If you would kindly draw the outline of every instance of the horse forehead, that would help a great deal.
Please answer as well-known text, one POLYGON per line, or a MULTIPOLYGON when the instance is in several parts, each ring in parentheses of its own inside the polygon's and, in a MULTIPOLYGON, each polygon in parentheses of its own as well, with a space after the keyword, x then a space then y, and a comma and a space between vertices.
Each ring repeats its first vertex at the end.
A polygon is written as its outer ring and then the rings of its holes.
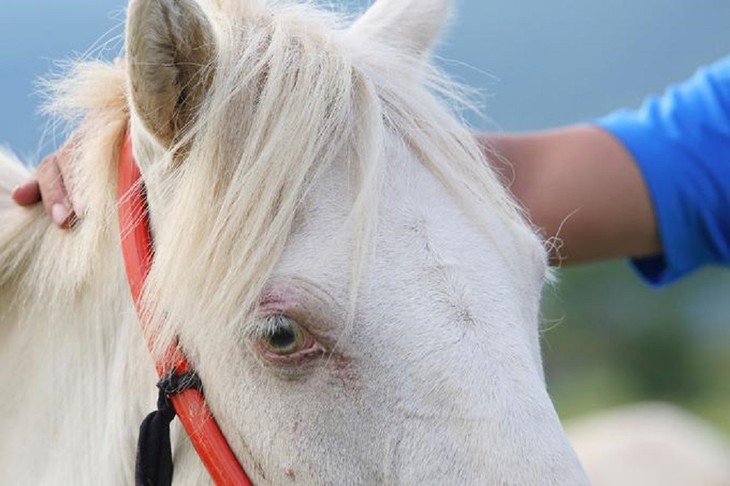
POLYGON ((435 181, 412 186, 414 193, 409 196, 402 193, 393 200, 393 212, 385 208, 375 249, 374 269, 377 274, 375 285, 379 290, 379 299, 391 302, 403 311, 412 315, 421 315, 425 312, 436 312, 440 319, 461 326, 473 327, 481 322, 507 318, 508 309, 517 307, 503 304, 520 301, 524 298, 511 284, 510 267, 506 264, 500 250, 484 230, 465 214, 458 201, 435 181))
MULTIPOLYGON (((503 250, 498 249, 494 240, 466 214, 460 202, 427 170, 409 152, 396 150, 386 172, 379 203, 378 228, 365 276, 371 280, 367 286, 382 297, 386 292, 401 298, 426 291, 431 306, 437 303, 456 320, 468 323, 476 319, 472 310, 484 301, 511 298, 514 292, 503 285, 508 270, 503 260, 503 250)), ((321 285, 334 295, 345 297, 349 288, 349 271, 353 249, 351 242, 352 227, 347 226, 350 195, 342 188, 347 186, 348 175, 336 168, 325 175, 303 207, 300 221, 290 239, 278 269, 282 273, 303 276, 321 285)), ((530 241, 515 241, 516 246, 534 244, 530 241)))

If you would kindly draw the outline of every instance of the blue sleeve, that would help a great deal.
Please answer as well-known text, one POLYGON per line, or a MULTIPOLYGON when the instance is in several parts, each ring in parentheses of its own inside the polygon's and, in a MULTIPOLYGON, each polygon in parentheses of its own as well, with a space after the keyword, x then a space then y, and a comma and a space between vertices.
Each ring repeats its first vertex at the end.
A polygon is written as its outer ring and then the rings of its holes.
POLYGON ((618 111, 598 121, 598 125, 607 130, 620 140, 634 157, 646 182, 658 222, 664 254, 656 257, 634 260, 633 264, 645 279, 655 285, 668 284, 705 265, 730 265, 730 56, 706 68, 701 69, 687 82, 669 88, 662 97, 647 99, 639 111, 618 111))

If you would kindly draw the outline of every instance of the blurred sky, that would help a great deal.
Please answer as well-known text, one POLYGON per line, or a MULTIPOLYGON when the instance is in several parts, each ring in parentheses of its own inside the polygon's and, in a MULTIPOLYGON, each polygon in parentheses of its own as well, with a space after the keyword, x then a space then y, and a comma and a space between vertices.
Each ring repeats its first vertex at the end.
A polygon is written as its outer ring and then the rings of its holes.
MULTIPOLYGON (((487 114, 492 123, 479 119, 470 119, 481 128, 519 130, 541 128, 592 118, 620 106, 636 106, 644 95, 661 90, 667 83, 685 78, 699 65, 710 62, 730 51, 730 2, 722 0, 562 0, 558 3, 539 0, 460 0, 456 18, 439 52, 447 69, 466 83, 483 91, 487 114)), ((120 47, 125 0, 3 0, 0 26, 0 143, 9 144, 23 157, 34 159, 50 147, 39 144, 45 121, 36 115, 41 99, 33 81, 52 70, 55 62, 86 52, 93 46, 108 45, 107 56, 118 54, 120 47)), ((367 7, 368 0, 328 0, 355 9, 367 7)))

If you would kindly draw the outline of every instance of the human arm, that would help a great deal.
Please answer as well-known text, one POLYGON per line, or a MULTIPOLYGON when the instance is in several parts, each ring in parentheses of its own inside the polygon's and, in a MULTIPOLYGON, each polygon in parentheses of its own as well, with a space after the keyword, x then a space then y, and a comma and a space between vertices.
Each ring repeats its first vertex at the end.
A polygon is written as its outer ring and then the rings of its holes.
POLYGON ((559 226, 557 218, 580 205, 584 208, 568 220, 561 233, 565 242, 568 262, 629 255, 635 267, 648 282, 663 286, 708 265, 730 266, 730 56, 697 71, 688 81, 669 87, 661 96, 648 98, 639 110, 620 110, 596 121, 594 126, 569 128, 543 134, 513 137, 493 137, 496 150, 512 160, 517 172, 513 189, 549 237, 559 226), (646 199, 639 197, 638 182, 643 180, 646 199), (653 243, 647 237, 648 224, 652 225, 653 243), (647 208, 653 210, 654 220, 647 219, 647 208))
POLYGON ((478 136, 489 160, 500 173, 508 186, 527 211, 532 221, 541 231, 545 238, 559 237, 559 242, 551 257, 552 262, 581 262, 622 257, 641 257, 659 254, 661 250, 657 226, 647 188, 632 156, 610 133, 596 126, 580 125, 544 132, 516 135, 482 134, 478 136))
MULTIPOLYGON (((548 132, 520 135, 477 135, 490 160, 546 238, 558 237, 560 242, 551 256, 553 262, 580 262, 629 256, 645 256, 660 253, 660 247, 655 220, 645 185, 631 156, 622 145, 603 129, 590 126, 574 126, 548 132)), ((21 205, 35 204, 42 199, 47 213, 58 226, 68 228, 74 216, 63 180, 63 174, 67 169, 67 156, 63 150, 44 159, 37 172, 37 179, 15 190, 12 197, 21 205)))
MULTIPOLYGON (((576 262, 631 256, 636 267, 648 281, 658 285, 669 283, 703 266, 714 264, 730 265, 730 61, 729 57, 699 71, 685 83, 670 87, 663 96, 648 99, 640 110, 619 111, 591 125, 567 127, 553 131, 523 135, 478 135, 487 155, 546 238, 559 237, 563 247, 551 255, 553 262, 576 262)), ((68 201, 61 178, 45 177, 40 190, 47 186, 49 196, 45 202, 48 211, 58 201, 68 201)), ((16 191, 16 199, 37 197, 39 191, 31 185, 16 191)), ((62 174, 64 157, 48 159, 50 163, 60 165, 62 174)))

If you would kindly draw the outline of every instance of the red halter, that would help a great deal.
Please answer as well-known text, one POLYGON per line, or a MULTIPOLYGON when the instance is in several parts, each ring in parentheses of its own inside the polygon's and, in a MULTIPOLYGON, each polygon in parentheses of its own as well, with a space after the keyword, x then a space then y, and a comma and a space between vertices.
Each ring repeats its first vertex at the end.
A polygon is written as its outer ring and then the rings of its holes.
MULTIPOLYGON (((126 136, 120 153, 118 177, 118 206, 122 248, 128 280, 137 311, 148 343, 152 342, 154 338, 150 333, 141 304, 141 296, 153 259, 153 248, 146 197, 139 169, 133 155, 131 136, 126 136)), ((251 482, 232 451, 205 402, 202 392, 195 389, 190 389, 168 396, 194 447, 213 480, 218 485, 251 486, 251 482)), ((173 345, 170 353, 164 359, 155 363, 159 376, 170 370, 174 370, 179 374, 189 372, 193 369, 177 345, 173 345)))

